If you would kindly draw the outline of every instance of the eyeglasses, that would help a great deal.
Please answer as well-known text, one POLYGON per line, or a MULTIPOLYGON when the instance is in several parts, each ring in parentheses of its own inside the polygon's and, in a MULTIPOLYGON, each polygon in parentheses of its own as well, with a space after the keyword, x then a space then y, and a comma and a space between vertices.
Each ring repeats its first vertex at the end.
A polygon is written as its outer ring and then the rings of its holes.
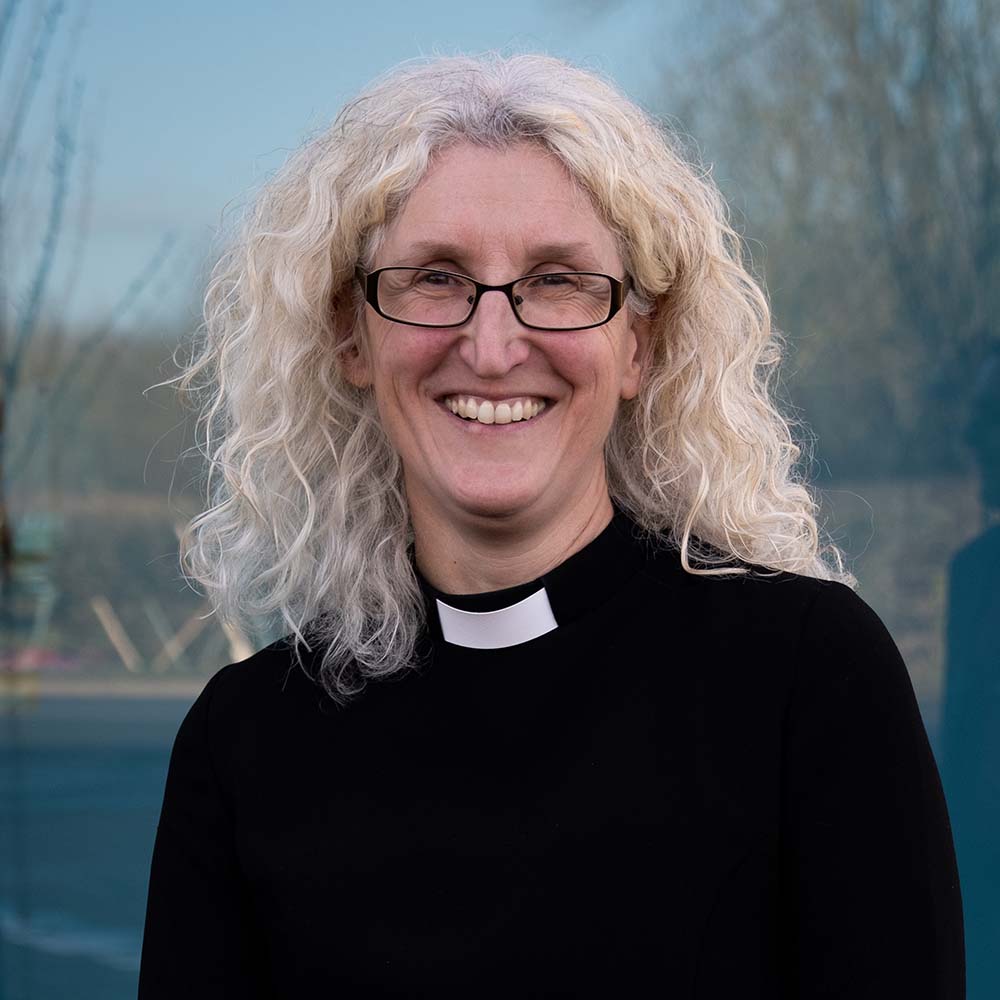
POLYGON ((632 281, 628 274, 621 280, 602 273, 570 271, 531 274, 502 285, 488 285, 456 272, 418 267, 390 266, 367 273, 358 267, 356 276, 364 288, 366 300, 379 315, 392 321, 414 326, 440 328, 461 326, 471 318, 484 292, 499 291, 505 294, 517 319, 527 328, 543 330, 582 330, 604 325, 620 310, 632 281))

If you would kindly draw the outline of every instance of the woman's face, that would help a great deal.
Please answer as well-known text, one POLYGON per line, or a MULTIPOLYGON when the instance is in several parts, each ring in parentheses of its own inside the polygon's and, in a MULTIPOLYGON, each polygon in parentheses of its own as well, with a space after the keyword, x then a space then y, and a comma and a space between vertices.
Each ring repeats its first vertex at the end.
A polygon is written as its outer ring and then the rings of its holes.
MULTIPOLYGON (((411 515, 465 523, 475 517, 557 517, 568 505, 596 503, 608 495, 602 451, 620 401, 637 395, 649 325, 623 308, 606 325, 581 331, 561 332, 529 329, 519 324, 504 293, 484 293, 472 318, 460 328, 422 329, 388 321, 366 306, 370 366, 357 356, 346 363, 348 376, 355 385, 373 388, 383 427, 402 460, 411 515), (548 400, 544 410, 531 419, 486 425, 454 414, 443 400, 457 395, 496 402, 529 398, 548 400)), ((538 270, 587 270, 623 278, 623 267, 611 232, 598 217, 589 200, 556 159, 532 145, 521 144, 500 152, 460 143, 438 157, 390 227, 375 264, 441 268, 497 285, 538 270)))

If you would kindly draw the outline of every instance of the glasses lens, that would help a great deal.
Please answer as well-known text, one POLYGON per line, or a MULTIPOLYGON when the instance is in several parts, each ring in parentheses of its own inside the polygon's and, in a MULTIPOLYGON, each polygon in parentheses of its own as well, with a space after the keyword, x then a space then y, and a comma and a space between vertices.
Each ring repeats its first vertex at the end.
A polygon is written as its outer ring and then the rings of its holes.
POLYGON ((571 329, 603 323, 608 319, 612 300, 612 284, 606 275, 561 272, 533 275, 516 282, 513 289, 517 311, 525 323, 549 329, 571 329))
POLYGON ((388 268, 380 273, 377 290, 379 307, 384 314, 398 321, 435 325, 448 325, 462 323, 470 314, 475 297, 475 286, 468 280, 446 272, 429 269, 405 268, 388 268))

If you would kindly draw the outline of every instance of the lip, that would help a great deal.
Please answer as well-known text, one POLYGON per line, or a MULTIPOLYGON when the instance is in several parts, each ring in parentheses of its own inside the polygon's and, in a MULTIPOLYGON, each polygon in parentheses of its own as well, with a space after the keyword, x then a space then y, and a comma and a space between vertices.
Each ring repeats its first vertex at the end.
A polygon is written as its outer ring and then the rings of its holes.
POLYGON ((453 413, 444 403, 442 398, 436 401, 437 406, 451 422, 458 422, 468 433, 491 434, 513 431, 525 430, 531 425, 544 419, 558 403, 546 399, 546 406, 540 413, 531 419, 503 424, 483 424, 477 420, 462 418, 453 413))

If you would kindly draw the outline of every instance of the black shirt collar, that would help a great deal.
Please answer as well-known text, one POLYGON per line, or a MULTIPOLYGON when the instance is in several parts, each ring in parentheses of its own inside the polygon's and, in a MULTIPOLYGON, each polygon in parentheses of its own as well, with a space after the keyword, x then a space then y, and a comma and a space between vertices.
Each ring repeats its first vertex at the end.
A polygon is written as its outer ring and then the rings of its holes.
MULTIPOLYGON (((445 638, 446 629, 454 637, 449 621, 442 621, 437 602, 465 612, 493 612, 517 605, 534 595, 530 618, 544 628, 544 615, 551 609, 552 622, 549 629, 580 619, 604 604, 642 565, 645 558, 642 529, 613 501, 614 515, 605 529, 581 549, 537 579, 511 587, 484 593, 459 595, 442 592, 429 583, 416 566, 412 549, 410 554, 425 601, 428 633, 434 641, 450 641, 445 638)), ((516 613, 491 619, 492 633, 508 631, 507 640, 498 642, 503 646, 516 645, 542 633, 525 634, 520 631, 524 626, 524 615, 516 613)), ((477 628, 475 620, 464 617, 474 632, 477 628)))

